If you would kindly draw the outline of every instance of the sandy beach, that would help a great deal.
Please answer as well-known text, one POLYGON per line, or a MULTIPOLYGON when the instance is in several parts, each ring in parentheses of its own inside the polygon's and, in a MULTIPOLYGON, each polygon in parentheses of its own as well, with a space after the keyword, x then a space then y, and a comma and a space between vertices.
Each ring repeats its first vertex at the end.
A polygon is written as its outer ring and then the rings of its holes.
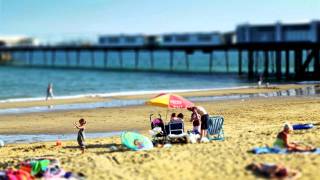
MULTIPOLYGON (((288 155, 255 155, 247 151, 254 147, 270 145, 274 142, 276 134, 280 131, 284 122, 299 123, 320 123, 320 96, 304 97, 276 97, 213 101, 195 103, 206 108, 211 115, 222 115, 225 119, 224 129, 226 137, 225 141, 213 141, 209 143, 198 144, 174 145, 170 148, 155 148, 149 151, 133 152, 122 148, 119 137, 92 139, 87 140, 88 147, 86 153, 81 155, 76 141, 62 141, 62 147, 55 147, 55 142, 34 143, 26 144, 10 144, 0 149, 0 169, 4 169, 30 157, 54 157, 59 159, 66 170, 83 173, 90 179, 254 179, 258 178, 245 168, 250 162, 264 162, 281 163, 298 170, 302 173, 301 179, 318 179, 318 168, 320 164, 320 159, 319 155, 292 154, 288 155), (117 150, 111 150, 110 146, 116 146, 117 150)), ((65 111, 46 113, 37 113, 0 116, 0 134, 70 133, 77 133, 71 123, 83 117, 88 121, 87 132, 104 132, 128 130, 139 131, 148 136, 149 125, 149 113, 160 113, 165 115, 166 109, 143 105, 117 108, 101 108, 89 110, 65 111)), ((254 88, 186 93, 178 93, 185 96, 210 96, 217 95, 268 92, 306 86, 304 85, 288 85, 265 89, 258 89, 254 88)), ((292 141, 298 141, 320 147, 319 126, 309 130, 295 132, 292 136, 292 141)), ((43 102, 33 102, 26 105, 17 103, 5 103, 0 106, 3 108, 42 105, 43 102)), ((113 97, 116 98, 148 98, 153 96, 151 95, 131 97, 113 97)), ((190 113, 184 110, 176 110, 185 114, 188 120, 190 113)), ((191 123, 186 120, 186 129, 191 129, 191 123)))

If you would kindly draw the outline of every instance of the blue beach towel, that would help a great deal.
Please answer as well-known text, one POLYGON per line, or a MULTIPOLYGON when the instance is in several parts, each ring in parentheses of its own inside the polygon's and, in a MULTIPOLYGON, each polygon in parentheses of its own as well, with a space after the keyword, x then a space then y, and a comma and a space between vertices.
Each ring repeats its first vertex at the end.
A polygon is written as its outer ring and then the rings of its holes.
POLYGON ((306 152, 293 152, 289 151, 286 149, 277 148, 273 147, 256 147, 252 149, 252 153, 257 154, 290 154, 294 153, 305 154, 320 154, 320 148, 318 148, 314 151, 306 152))

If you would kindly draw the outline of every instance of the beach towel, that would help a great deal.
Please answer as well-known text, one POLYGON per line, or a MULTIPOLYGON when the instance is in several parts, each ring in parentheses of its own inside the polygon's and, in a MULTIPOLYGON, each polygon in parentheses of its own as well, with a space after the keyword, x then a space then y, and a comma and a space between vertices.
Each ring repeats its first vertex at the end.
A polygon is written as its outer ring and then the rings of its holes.
POLYGON ((313 151, 304 152, 300 152, 294 151, 296 152, 290 151, 289 151, 286 149, 271 147, 256 147, 252 149, 251 152, 255 154, 290 154, 294 153, 305 154, 320 154, 320 148, 317 148, 317 149, 313 151))

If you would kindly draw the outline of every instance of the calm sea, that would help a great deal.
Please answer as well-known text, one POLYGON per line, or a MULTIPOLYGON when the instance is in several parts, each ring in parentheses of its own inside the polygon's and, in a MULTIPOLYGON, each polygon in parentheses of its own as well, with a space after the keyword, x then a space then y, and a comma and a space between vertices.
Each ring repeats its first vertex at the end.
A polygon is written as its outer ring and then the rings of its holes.
POLYGON ((0 98, 2 102, 8 100, 14 100, 25 101, 35 99, 44 98, 46 94, 46 90, 48 83, 52 82, 53 84, 54 95, 57 97, 65 98, 81 96, 100 95, 106 96, 112 94, 129 94, 142 93, 148 91, 189 90, 192 89, 211 89, 242 86, 250 85, 245 79, 241 79, 236 75, 220 75, 182 74, 164 73, 142 72, 125 72, 101 70, 87 70, 65 69, 35 68, 10 67, 0 66, 0 98))

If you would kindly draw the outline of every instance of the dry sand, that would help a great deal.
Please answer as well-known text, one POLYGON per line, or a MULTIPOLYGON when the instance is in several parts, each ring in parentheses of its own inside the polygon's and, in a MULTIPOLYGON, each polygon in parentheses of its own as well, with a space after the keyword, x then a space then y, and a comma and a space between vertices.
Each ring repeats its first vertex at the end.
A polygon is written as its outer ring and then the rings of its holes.
MULTIPOLYGON (((58 158, 65 169, 77 172, 81 171, 90 179, 256 179, 257 177, 245 170, 245 166, 252 162, 268 162, 281 163, 302 172, 302 179, 319 179, 318 168, 320 164, 320 155, 314 155, 293 154, 287 155, 256 155, 246 152, 254 147, 258 146, 271 145, 284 122, 300 123, 309 122, 316 123, 320 121, 320 97, 314 97, 258 98, 247 100, 232 100, 196 103, 203 106, 213 115, 223 115, 225 119, 225 141, 215 141, 205 144, 174 145, 170 148, 156 148, 150 151, 135 152, 127 151, 120 147, 120 141, 119 137, 87 140, 88 147, 86 153, 82 156, 76 146, 76 141, 66 141, 61 148, 54 147, 54 142, 8 145, 0 150, 0 170, 31 157, 50 156, 58 158), (118 151, 112 152, 109 147, 113 145, 119 147, 118 151)), ((139 130, 146 135, 150 126, 148 114, 160 112, 166 114, 164 109, 147 106, 137 106, 121 108, 104 108, 91 110, 47 113, 37 113, 21 115, 0 116, 0 133, 56 133, 77 132, 72 126, 72 122, 82 117, 86 118, 88 122, 87 132, 96 132, 118 130, 139 130)), ((292 141, 302 141, 320 148, 319 127, 307 131, 295 132, 292 136, 292 141)), ((191 123, 186 122, 187 129, 191 127, 191 123)), ((190 113, 182 111, 189 117, 190 113)))

